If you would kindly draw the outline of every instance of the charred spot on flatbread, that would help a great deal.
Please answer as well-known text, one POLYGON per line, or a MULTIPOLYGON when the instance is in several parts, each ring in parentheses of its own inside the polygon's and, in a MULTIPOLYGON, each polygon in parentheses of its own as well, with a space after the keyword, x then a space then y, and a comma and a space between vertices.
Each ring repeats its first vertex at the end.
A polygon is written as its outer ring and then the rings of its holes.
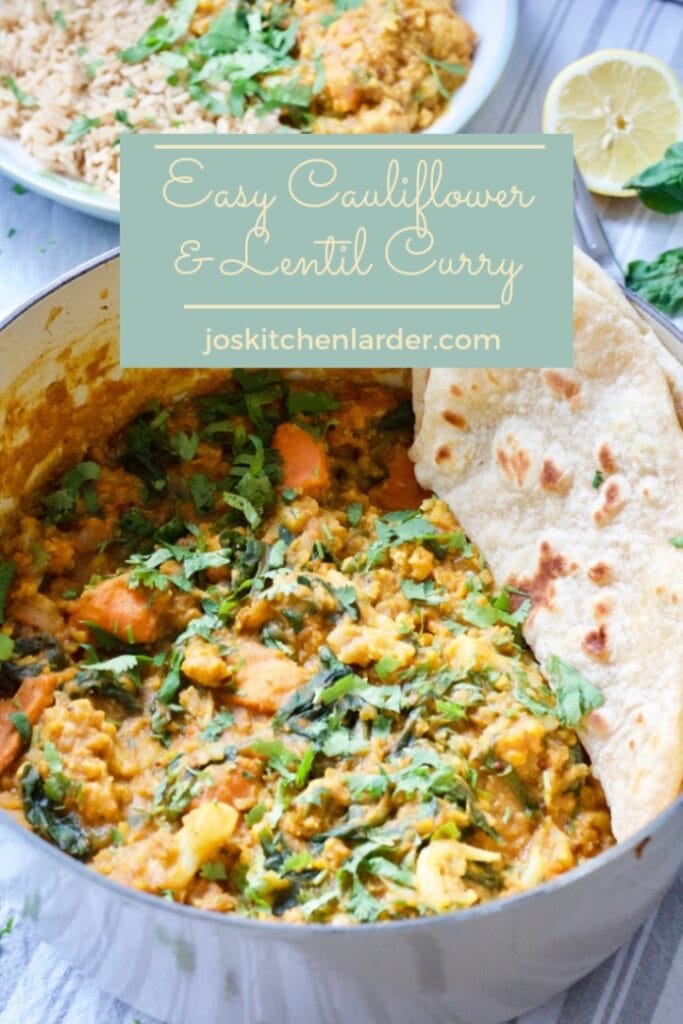
POLYGON ((529 577, 508 579, 507 585, 516 589, 527 595, 532 603, 532 609, 530 617, 541 608, 552 610, 555 591, 555 580, 574 574, 578 567, 575 563, 569 561, 562 553, 554 551, 549 542, 544 541, 540 544, 538 565, 533 575, 529 577))
POLYGON ((598 526, 604 526, 611 522, 625 506, 628 496, 628 489, 625 479, 614 475, 603 487, 600 493, 601 499, 593 513, 593 518, 598 526))
POLYGON ((443 418, 446 422, 460 430, 468 430, 468 425, 464 417, 452 410, 447 409, 443 413, 443 418))
POLYGON ((588 656, 600 661, 606 661, 609 657, 607 629, 604 623, 597 628, 587 632, 582 641, 582 648, 588 656))
POLYGON ((610 475, 617 472, 618 468, 614 454, 607 442, 603 442, 598 449, 597 457, 598 465, 605 475, 610 475))
POLYGON ((504 478, 510 483, 522 489, 527 481, 532 462, 528 452, 513 433, 507 433, 503 443, 499 443, 496 447, 495 455, 496 461, 504 478))
POLYGON ((563 399, 568 402, 577 397, 580 392, 580 383, 567 372, 562 372, 558 370, 549 369, 542 372, 542 380, 548 390, 555 396, 563 399))
POLYGON ((587 569, 587 576, 592 582, 598 586, 603 586, 609 584, 613 578, 612 568, 605 561, 597 561, 587 569))

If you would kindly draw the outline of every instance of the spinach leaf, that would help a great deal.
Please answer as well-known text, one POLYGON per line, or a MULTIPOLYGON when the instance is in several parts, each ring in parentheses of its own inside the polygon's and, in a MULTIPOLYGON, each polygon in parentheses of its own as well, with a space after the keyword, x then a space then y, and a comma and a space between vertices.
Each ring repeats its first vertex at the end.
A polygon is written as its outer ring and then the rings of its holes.
POLYGON ((24 770, 21 777, 21 791, 23 808, 26 819, 39 835, 57 845, 60 849, 74 857, 81 859, 88 859, 93 853, 92 845, 77 816, 60 808, 60 802, 48 795, 45 782, 35 767, 29 764, 24 770))
POLYGON ((683 247, 678 247, 664 252, 651 262, 637 260, 629 263, 625 278, 626 285, 653 305, 670 315, 677 315, 683 308, 683 247))
POLYGON ((414 430, 415 418, 411 400, 404 400, 388 411, 380 418, 377 424, 378 429, 383 431, 414 430))
POLYGON ((668 148, 661 160, 627 181, 624 187, 636 189, 643 203, 652 210, 665 214, 672 214, 683 211, 683 141, 678 141, 668 148))
POLYGON ((154 412, 139 417, 133 422, 124 435, 124 449, 119 460, 124 469, 138 476, 144 482, 148 496, 161 493, 167 486, 166 467, 180 458, 165 430, 166 414, 154 412))
POLYGON ((6 601, 16 573, 16 564, 12 561, 0 562, 0 625, 4 624, 4 616, 6 601))

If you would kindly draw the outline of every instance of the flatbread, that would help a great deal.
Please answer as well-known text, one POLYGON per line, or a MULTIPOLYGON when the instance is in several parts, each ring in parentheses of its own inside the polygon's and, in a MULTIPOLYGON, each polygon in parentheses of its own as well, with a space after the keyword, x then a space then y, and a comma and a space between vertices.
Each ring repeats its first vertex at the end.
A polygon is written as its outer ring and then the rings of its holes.
POLYGON ((602 691, 605 704, 584 718, 579 732, 610 804, 614 834, 620 840, 635 832, 675 799, 683 782, 683 549, 674 548, 669 538, 683 535, 683 436, 667 379, 652 345, 643 343, 642 326, 616 300, 597 269, 579 260, 574 303, 574 368, 570 370, 433 370, 417 379, 419 415, 412 455, 420 483, 443 497, 488 560, 498 585, 519 586, 534 602, 523 631, 543 668, 554 654, 573 666, 602 691))
POLYGON ((642 342, 650 349, 666 376, 680 423, 683 427, 683 363, 676 360, 660 341, 655 332, 644 320, 628 300, 614 280, 610 277, 589 257, 579 249, 574 249, 574 273, 576 277, 612 305, 616 314, 625 316, 634 322, 641 335, 642 342))

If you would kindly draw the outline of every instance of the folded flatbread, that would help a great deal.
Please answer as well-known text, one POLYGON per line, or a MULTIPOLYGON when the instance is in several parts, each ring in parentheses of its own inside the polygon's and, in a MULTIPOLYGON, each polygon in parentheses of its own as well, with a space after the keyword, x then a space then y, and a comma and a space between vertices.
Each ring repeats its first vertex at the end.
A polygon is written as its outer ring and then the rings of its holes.
POLYGON ((614 833, 619 840, 637 831, 677 797, 683 780, 683 550, 670 542, 683 534, 683 434, 674 403, 683 398, 677 365, 652 334, 601 271, 583 255, 575 263, 574 368, 537 370, 441 369, 415 372, 416 438, 411 452, 419 481, 448 502, 470 538, 483 550, 498 585, 519 588, 532 598, 532 608, 523 629, 544 670, 553 654, 566 661, 603 692, 604 704, 584 718, 579 731, 610 805, 614 833))

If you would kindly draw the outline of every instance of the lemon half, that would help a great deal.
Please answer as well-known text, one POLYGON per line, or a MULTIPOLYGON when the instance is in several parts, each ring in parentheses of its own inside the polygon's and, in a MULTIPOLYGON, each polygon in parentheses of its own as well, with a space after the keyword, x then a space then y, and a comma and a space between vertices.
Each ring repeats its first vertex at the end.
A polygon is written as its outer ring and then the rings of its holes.
POLYGON ((574 154, 590 191, 611 196, 630 196, 635 192, 624 188, 624 182, 661 158, 666 148, 683 137, 683 90, 675 72, 663 62, 647 54, 629 50, 609 49, 590 54, 569 65, 558 74, 548 89, 543 108, 543 131, 547 133, 571 133, 574 137, 574 154))

